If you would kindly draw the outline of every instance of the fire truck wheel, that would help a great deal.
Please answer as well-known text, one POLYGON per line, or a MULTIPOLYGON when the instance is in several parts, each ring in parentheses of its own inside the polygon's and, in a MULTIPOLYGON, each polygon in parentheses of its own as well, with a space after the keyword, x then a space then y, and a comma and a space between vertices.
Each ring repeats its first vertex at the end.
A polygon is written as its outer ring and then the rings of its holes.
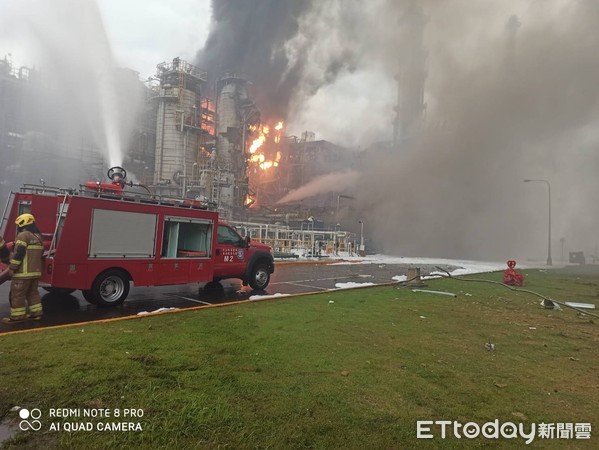
POLYGON ((113 270, 109 270, 101 274, 95 279, 91 289, 94 299, 98 306, 117 306, 122 304, 127 296, 129 291, 129 279, 127 275, 119 270, 115 269, 113 270))
POLYGON ((82 290, 81 292, 85 300, 91 304, 95 304, 97 303, 95 299, 91 290, 82 290))
POLYGON ((266 264, 262 263, 257 263, 253 268, 250 275, 249 282, 250 286, 255 290, 264 290, 268 286, 270 279, 270 273, 266 264))

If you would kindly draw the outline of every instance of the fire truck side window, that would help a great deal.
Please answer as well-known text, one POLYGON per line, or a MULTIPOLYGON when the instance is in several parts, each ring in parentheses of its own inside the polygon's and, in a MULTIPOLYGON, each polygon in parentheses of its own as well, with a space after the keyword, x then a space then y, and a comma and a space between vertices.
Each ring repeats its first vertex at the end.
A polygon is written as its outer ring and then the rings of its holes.
POLYGON ((218 228, 217 238, 219 244, 233 245, 238 246, 242 244, 242 240, 238 234, 226 226, 220 225, 218 228))
POLYGON ((31 213, 31 202, 20 202, 18 208, 18 215, 24 214, 27 213, 31 213))
POLYGON ((195 222, 183 219, 178 220, 174 219, 166 219, 164 229, 161 256, 167 258, 190 258, 207 257, 210 255, 211 237, 211 223, 207 223, 195 222))

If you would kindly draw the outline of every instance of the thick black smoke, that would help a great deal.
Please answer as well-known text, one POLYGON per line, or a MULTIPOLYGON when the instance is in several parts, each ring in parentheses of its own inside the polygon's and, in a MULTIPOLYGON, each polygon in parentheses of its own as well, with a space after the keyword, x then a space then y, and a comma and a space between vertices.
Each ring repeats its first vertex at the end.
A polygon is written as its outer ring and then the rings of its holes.
POLYGON ((317 136, 342 145, 367 148, 377 141, 390 141, 398 87, 394 77, 407 61, 401 50, 419 44, 405 41, 405 25, 399 20, 408 5, 419 2, 428 18, 424 33, 427 76, 424 95, 427 106, 424 131, 393 152, 370 152, 362 168, 363 178, 349 194, 356 198, 353 206, 364 222, 368 238, 381 244, 380 250, 402 254, 495 259, 522 256, 543 259, 547 246, 547 189, 544 183, 522 183, 525 178, 550 180, 553 205, 553 259, 560 259, 560 238, 565 238, 565 251, 586 250, 599 254, 599 207, 596 203, 599 137, 599 91, 596 87, 599 62, 596 49, 599 42, 599 3, 589 0, 504 1, 472 0, 388 0, 266 1, 213 1, 214 22, 206 48, 199 54, 199 65, 214 73, 230 69, 252 81, 260 109, 289 119, 289 129, 315 131, 317 136), (512 15, 517 15, 521 27, 511 31, 505 27, 512 15))
POLYGON ((212 0, 213 15, 211 29, 204 48, 197 55, 197 65, 209 71, 209 76, 213 79, 220 77, 226 72, 234 73, 245 78, 255 86, 252 92, 264 114, 268 116, 286 117, 287 110, 294 88, 301 76, 301 64, 291 64, 285 52, 284 44, 298 33, 300 19, 311 6, 311 0, 212 0))
POLYGON ((241 76, 253 84, 252 94, 265 117, 287 119, 294 104, 300 107, 304 99, 313 96, 321 87, 335 82, 339 74, 355 68, 357 52, 361 51, 356 41, 361 40, 356 28, 360 27, 359 16, 353 9, 360 3, 353 0, 342 2, 338 0, 323 3, 310 0, 212 0, 213 15, 210 32, 204 48, 198 52, 196 60, 197 65, 208 71, 211 79, 219 78, 227 71, 241 76), (333 42, 326 39, 327 35, 340 36, 333 42), (311 73, 316 64, 317 74, 311 73))

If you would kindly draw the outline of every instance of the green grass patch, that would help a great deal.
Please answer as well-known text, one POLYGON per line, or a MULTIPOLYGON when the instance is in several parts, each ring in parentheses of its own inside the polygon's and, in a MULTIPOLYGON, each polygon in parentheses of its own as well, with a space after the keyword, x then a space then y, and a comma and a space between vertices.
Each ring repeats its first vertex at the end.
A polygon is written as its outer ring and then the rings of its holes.
MULTIPOLYGON (((380 287, 327 293, 107 323, 0 337, 0 416, 15 420, 17 413, 9 410, 16 405, 43 410, 42 431, 20 433, 4 446, 99 448, 378 448, 522 446, 523 440, 448 439, 416 440, 416 420, 452 420, 482 423, 495 420, 527 423, 593 423, 592 440, 534 441, 551 447, 596 448, 599 422, 599 331, 595 322, 570 310, 559 311, 543 310, 536 297, 493 285, 444 279, 427 281, 429 289, 455 291, 457 298, 413 292, 408 288, 380 287), (48 431, 50 422, 101 422, 98 418, 48 418, 50 408, 143 409, 143 418, 123 420, 142 423, 143 431, 48 431), (484 349, 488 338, 497 346, 493 353, 484 349)), ((563 301, 599 303, 599 285, 596 274, 575 275, 559 271, 526 271, 527 288, 563 301)), ((501 273, 477 276, 501 281, 501 273)))

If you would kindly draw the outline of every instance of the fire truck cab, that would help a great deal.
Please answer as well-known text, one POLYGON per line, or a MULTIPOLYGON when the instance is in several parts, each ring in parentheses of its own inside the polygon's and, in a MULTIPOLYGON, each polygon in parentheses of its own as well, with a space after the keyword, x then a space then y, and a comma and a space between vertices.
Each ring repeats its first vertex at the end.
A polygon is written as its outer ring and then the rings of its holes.
POLYGON ((218 213, 195 201, 125 193, 112 190, 98 184, 97 189, 91 189, 87 186, 78 191, 28 185, 10 196, 5 209, 0 230, 6 241, 12 241, 16 233, 15 218, 27 211, 35 216, 37 226, 43 234, 46 254, 40 285, 51 292, 69 293, 79 289, 88 302, 102 306, 121 305, 128 295, 131 281, 135 286, 152 286, 210 282, 230 278, 237 278, 254 289, 262 290, 267 287, 274 269, 271 247, 242 238, 229 224, 219 222, 218 213))

